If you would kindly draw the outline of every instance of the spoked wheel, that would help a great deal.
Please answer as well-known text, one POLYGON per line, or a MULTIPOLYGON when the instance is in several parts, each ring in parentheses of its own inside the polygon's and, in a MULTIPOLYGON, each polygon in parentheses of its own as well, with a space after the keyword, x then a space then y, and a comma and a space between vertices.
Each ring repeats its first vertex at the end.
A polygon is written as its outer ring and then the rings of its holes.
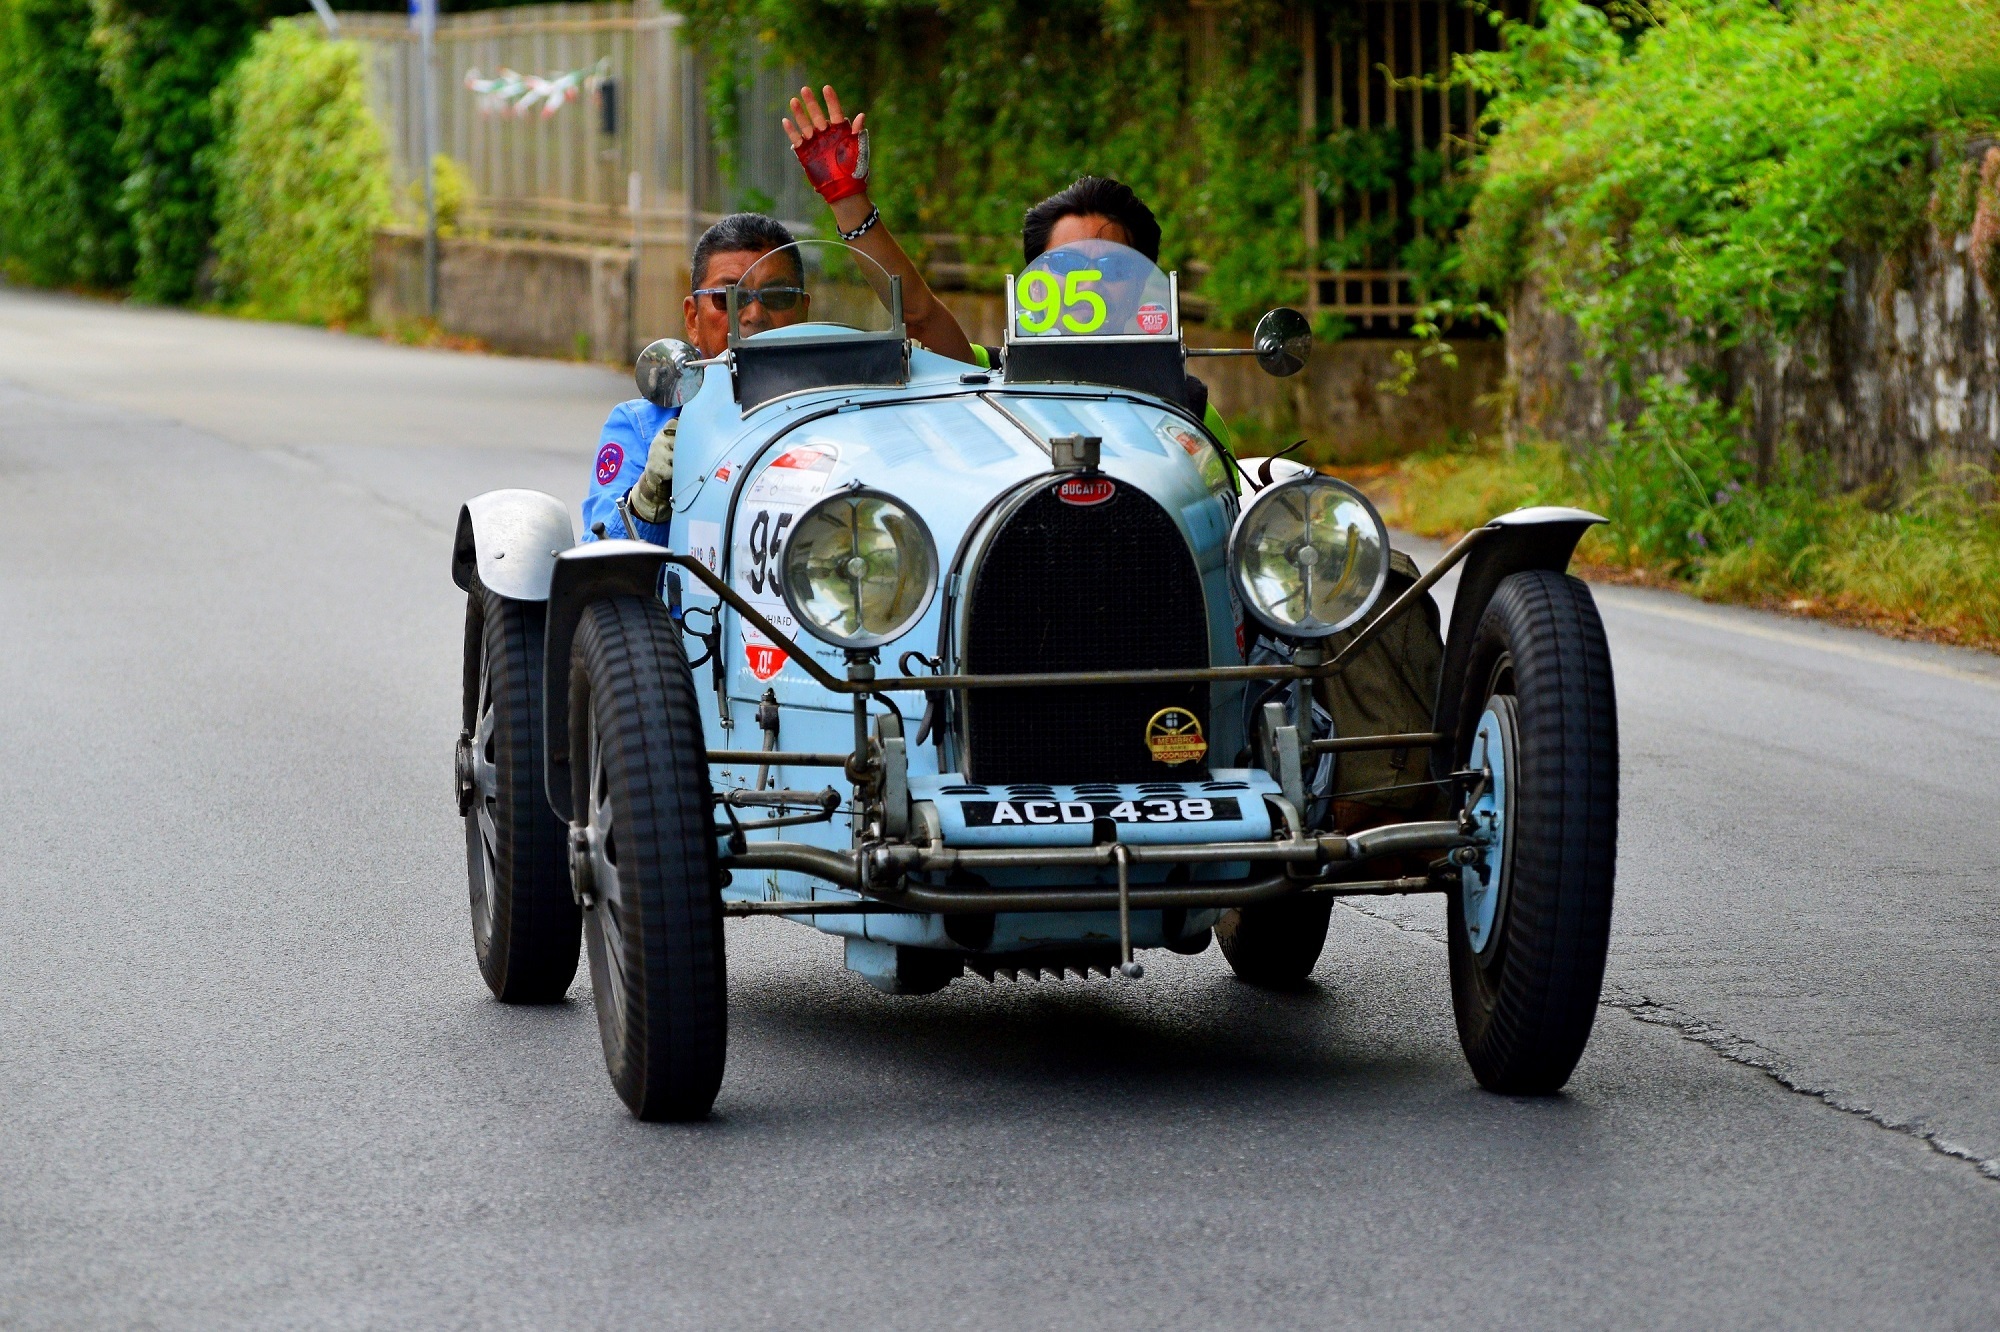
POLYGON ((706 1116, 720 1087, 726 1048, 726 975, 705 749, 691 676, 674 626, 659 601, 623 595, 590 604, 578 626, 570 672, 570 723, 575 820, 570 839, 570 865, 583 904, 584 933, 607 1069, 614 1086, 634 1115, 643 1120, 693 1120, 706 1116))
POLYGON ((577 969, 580 925, 565 863, 563 825, 550 807, 544 790, 542 697, 544 606, 512 601, 475 586, 468 600, 465 642, 463 731, 457 749, 456 780, 466 836, 468 881, 475 952, 481 973, 496 997, 510 1003, 556 1002, 565 996, 577 969))
POLYGON ((1492 1091, 1514 1094, 1549 1094, 1566 1083, 1585 1046, 1595 1018, 1607 952, 1612 909, 1618 803, 1618 750, 1614 687, 1609 652, 1591 594, 1582 582, 1554 571, 1516 573, 1501 583, 1480 622, 1462 695, 1460 760, 1476 777, 1469 812, 1484 841, 1482 863, 1465 867, 1447 910, 1455 1018, 1464 1050, 1478 1082, 1492 1091))

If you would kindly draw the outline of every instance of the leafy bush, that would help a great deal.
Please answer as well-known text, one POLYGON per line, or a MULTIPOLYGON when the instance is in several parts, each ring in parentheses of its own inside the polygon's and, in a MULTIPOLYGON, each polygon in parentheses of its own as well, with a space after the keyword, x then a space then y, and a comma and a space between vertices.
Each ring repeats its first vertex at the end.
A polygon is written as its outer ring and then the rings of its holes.
POLYGON ((214 227, 214 183, 208 160, 216 129, 211 93, 255 30, 257 18, 252 0, 95 0, 95 40, 101 52, 100 75, 111 91, 119 114, 118 151, 126 170, 117 203, 130 222, 135 254, 132 293, 143 300, 182 302, 193 295, 214 227))
POLYGON ((1675 345, 1729 346, 1750 335, 1783 338, 1830 309, 1839 294, 1845 245, 1896 250, 1922 226, 1933 193, 1932 152, 2000 119, 2000 0, 1645 0, 1599 9, 1576 0, 1547 0, 1543 28, 1506 24, 1507 50, 1462 61, 1461 69, 1496 97, 1488 108, 1496 126, 1465 240, 1467 273, 1490 288, 1505 290, 1532 276, 1614 361, 1675 345))
POLYGON ((279 21, 258 35, 214 96, 215 116, 222 129, 215 158, 218 193, 216 244, 218 294, 260 315, 313 322, 339 322, 360 316, 367 304, 374 230, 391 216, 388 154, 383 135, 367 104, 362 53, 354 43, 325 40, 316 25, 279 21))
POLYGON ((116 286, 130 276, 130 234, 115 204, 123 172, 116 150, 118 119, 115 104, 97 76, 97 58, 90 39, 92 18, 90 0, 0 0, 0 259, 18 278, 42 285, 116 286))
MULTIPOLYGON (((463 165, 447 154, 439 153, 433 157, 433 185, 438 235, 448 238, 463 234, 465 226, 464 215, 474 202, 475 188, 473 178, 463 165)), ((425 206, 424 181, 420 178, 409 182, 406 187, 406 199, 412 213, 421 217, 425 206)))
POLYGON ((1589 563, 1676 582, 1707 598, 1802 609, 1972 645, 2000 648, 2000 504, 1992 500, 1994 477, 1974 467, 1925 477, 1904 495, 1884 491, 1835 494, 1809 460, 1786 456, 1763 482, 1751 478, 1725 412, 1684 388, 1669 389, 1655 381, 1646 386, 1651 410, 1639 425, 1617 432, 1604 450, 1578 455, 1548 441, 1407 459, 1377 484, 1389 521, 1428 536, 1455 536, 1513 508, 1536 504, 1574 505, 1595 510, 1612 520, 1588 534, 1578 554, 1589 563))

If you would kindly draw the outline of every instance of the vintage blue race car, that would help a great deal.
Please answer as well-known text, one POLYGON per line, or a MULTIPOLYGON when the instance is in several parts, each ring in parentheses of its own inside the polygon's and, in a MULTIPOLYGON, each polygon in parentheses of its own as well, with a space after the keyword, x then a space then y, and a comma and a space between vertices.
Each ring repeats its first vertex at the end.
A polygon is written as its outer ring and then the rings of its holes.
MULTIPOLYGON (((453 578, 469 594, 456 789, 465 824, 476 954, 495 995, 515 1002, 559 1001, 573 980, 582 933, 610 1078, 632 1113, 648 1120, 702 1117, 718 1094, 726 1045, 725 917, 772 914, 844 937, 847 966, 891 994, 929 994, 960 977, 1141 976, 1140 949, 1200 952, 1217 936, 1238 976, 1261 985, 1298 985, 1315 965, 1336 895, 1439 892, 1447 896, 1454 1003, 1464 1049, 1481 1084, 1516 1094, 1560 1088, 1585 1047, 1601 984, 1612 901, 1619 765, 1610 657, 1589 591, 1564 570, 1593 514, 1524 509, 1469 534, 1419 578, 1359 491, 1301 468, 1258 487, 1193 409, 1174 278, 1125 248, 1094 241, 1045 254, 1011 283, 1001 368, 987 372, 934 355, 906 339, 896 284, 846 247, 804 241, 744 277, 808 290, 811 318, 744 339, 710 362, 669 340, 640 357, 640 388, 658 404, 683 403, 669 542, 574 541, 567 505, 535 491, 496 490, 465 504, 454 541, 453 578), (1340 732, 1337 686, 1361 671, 1420 684, 1419 712, 1390 733, 1340 732), (1412 755, 1398 820, 1332 774, 1388 752, 1412 755), (1429 588, 1450 569, 1461 574, 1446 634, 1429 588)), ((1305 319, 1280 309, 1260 323, 1252 353, 1274 374, 1299 370, 1311 345, 1305 319)))

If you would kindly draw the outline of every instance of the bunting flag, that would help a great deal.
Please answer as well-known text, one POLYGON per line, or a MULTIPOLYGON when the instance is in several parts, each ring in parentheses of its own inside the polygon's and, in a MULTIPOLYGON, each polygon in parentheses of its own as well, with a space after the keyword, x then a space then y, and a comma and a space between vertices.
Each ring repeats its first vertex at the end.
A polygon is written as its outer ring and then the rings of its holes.
POLYGON ((492 77, 483 77, 476 68, 468 70, 463 85, 478 98, 479 111, 486 115, 507 114, 525 116, 539 104, 542 118, 553 117, 564 105, 576 101, 583 92, 595 93, 609 75, 609 60, 606 56, 591 66, 546 78, 535 75, 523 75, 505 67, 492 77))

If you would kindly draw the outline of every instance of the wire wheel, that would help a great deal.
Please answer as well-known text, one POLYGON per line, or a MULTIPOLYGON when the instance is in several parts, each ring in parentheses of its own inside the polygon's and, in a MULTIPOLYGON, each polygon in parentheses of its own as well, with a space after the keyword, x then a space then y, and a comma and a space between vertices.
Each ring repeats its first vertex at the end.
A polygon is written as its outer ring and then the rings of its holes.
POLYGON ((1464 868, 1447 920, 1455 1019, 1467 1060, 1481 1085, 1504 1094, 1549 1094, 1563 1087, 1584 1050, 1595 1019, 1608 947, 1614 884, 1619 773, 1615 695, 1609 650, 1590 592, 1583 583, 1558 572, 1533 571, 1513 575, 1500 583, 1479 624, 1461 698, 1460 763, 1477 774, 1467 812, 1484 837, 1484 864, 1464 868))

